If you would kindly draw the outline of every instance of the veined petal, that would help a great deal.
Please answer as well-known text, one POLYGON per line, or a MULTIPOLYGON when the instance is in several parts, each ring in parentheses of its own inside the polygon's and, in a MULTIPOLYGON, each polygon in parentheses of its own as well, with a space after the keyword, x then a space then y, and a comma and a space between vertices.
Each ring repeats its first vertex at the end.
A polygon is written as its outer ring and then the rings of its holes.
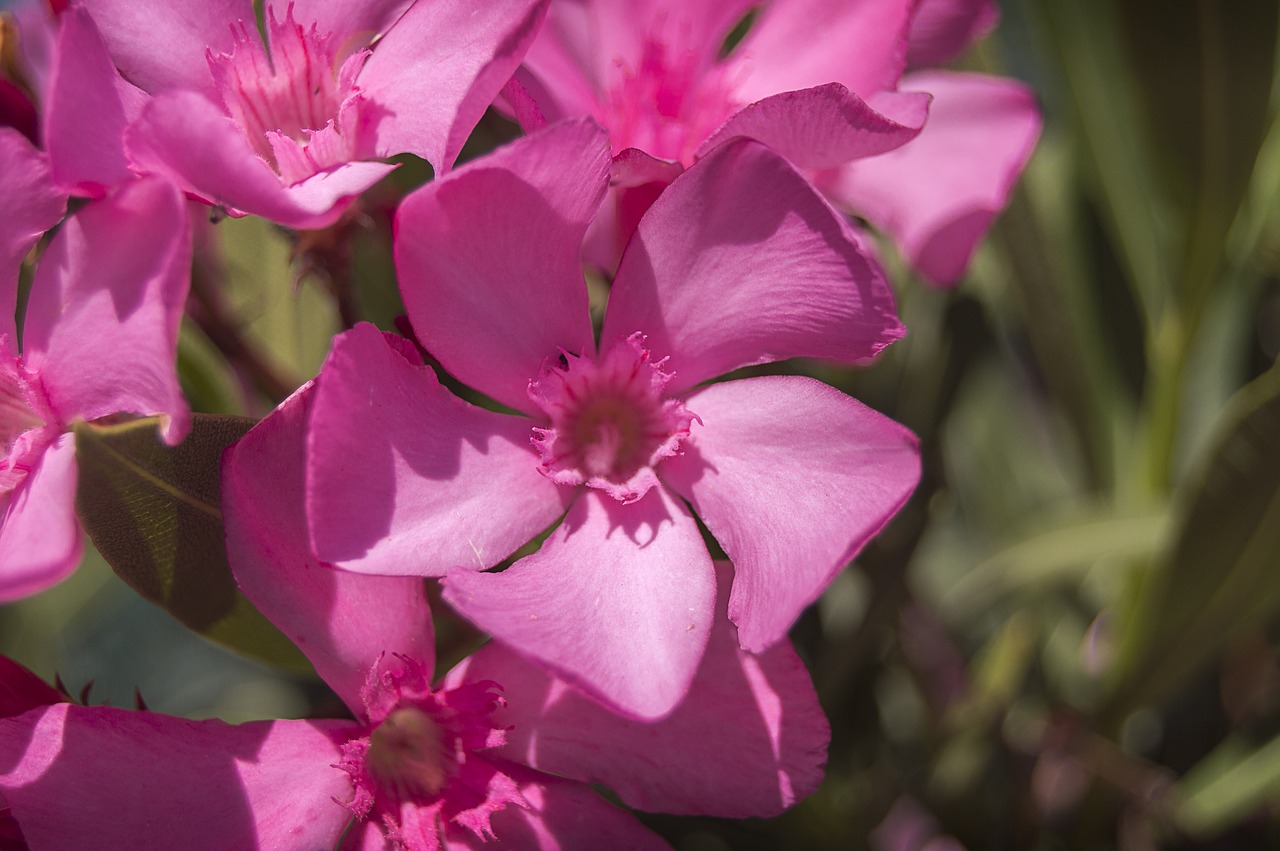
MULTIPOLYGON (((340 57, 367 46, 374 37, 388 31, 416 0, 291 0, 294 10, 294 19, 309 26, 313 21, 320 33, 331 34, 339 48, 340 57)), ((286 5, 277 1, 277 11, 282 13, 280 6, 286 5)))
POLYGON ((526 770, 512 772, 520 781, 519 790, 529 807, 508 807, 491 815, 492 838, 481 839, 474 831, 448 823, 445 833, 448 848, 469 849, 473 851, 524 851, 562 851, 566 849, 600 848, 615 851, 669 851, 670 846, 640 823, 632 814, 607 802, 593 790, 582 784, 526 770))
POLYGON ((904 67, 907 53, 907 35, 915 0, 770 0, 761 10, 755 24, 728 61, 734 68, 732 74, 742 78, 735 92, 741 102, 756 101, 773 94, 837 82, 864 97, 877 90, 894 87, 904 67))
POLYGON ((722 146, 676 179, 647 211, 625 253, 610 297, 602 335, 602 348, 641 330, 656 357, 671 357, 664 369, 675 374, 670 389, 674 392, 739 367, 799 356, 822 357, 851 363, 870 358, 903 333, 889 289, 877 265, 863 253, 849 234, 849 226, 790 164, 758 142, 739 140, 722 146))
POLYGON ((518 67, 544 16, 547 0, 492 0, 479 4, 466 0, 436 0, 414 3, 377 46, 359 78, 360 86, 381 109, 380 118, 374 118, 377 152, 382 156, 412 152, 430 161, 439 175, 450 168, 473 128, 518 67))
POLYGON ((0 219, 0 335, 16 340, 15 315, 20 267, 25 257, 41 236, 61 219, 66 204, 66 193, 53 185, 47 156, 33 147, 21 133, 10 128, 0 128, 0 208, 6 211, 0 219))
POLYGON ((55 178, 60 185, 93 196, 132 177, 123 147, 124 126, 136 118, 147 98, 146 94, 121 77, 92 18, 81 7, 70 7, 61 15, 57 51, 46 102, 44 137, 55 178))
POLYGON ((372 326, 362 324, 338 337, 318 379, 308 434, 307 509, 313 547, 321 561, 361 573, 426 576, 491 567, 538 534, 563 512, 568 492, 537 472, 538 459, 530 443, 532 421, 471 406, 442 387, 429 367, 412 363, 372 326))
POLYGON ((321 228, 335 221, 350 201, 396 167, 382 162, 354 162, 341 165, 293 185, 286 187, 268 164, 252 150, 241 131, 216 104, 197 92, 169 92, 153 99, 126 133, 126 149, 138 167, 165 177, 188 192, 213 205, 225 207, 233 214, 252 213, 293 228, 321 228))
POLYGON ((538 551, 500 573, 456 573, 444 579, 445 599, 462 614, 498 639, 557 671, 561 676, 633 717, 652 719, 668 714, 686 694, 702 656, 712 622, 715 591, 714 570, 696 525, 684 507, 658 486, 636 503, 624 504, 591 490, 580 495, 563 523, 538 551))
POLYGON ((152 178, 127 182, 113 194, 88 205, 69 218, 47 249, 35 276, 25 318, 24 353, 28 368, 39 374, 50 404, 62 423, 78 418, 89 420, 120 412, 164 416, 163 437, 172 445, 182 440, 189 425, 189 411, 176 376, 177 337, 190 276, 191 238, 184 199, 173 187, 161 180, 152 178))
POLYGON ((1038 139, 1042 121, 1034 96, 1023 84, 1007 79, 975 74, 951 72, 919 72, 904 77, 903 87, 931 93, 934 97, 928 122, 918 137, 902 148, 868 160, 851 163, 820 181, 826 192, 893 236, 910 262, 935 283, 949 286, 963 275, 973 251, 1005 204, 1038 139))
POLYGON ((153 94, 168 89, 183 88, 213 94, 213 87, 205 57, 207 48, 217 52, 229 51, 233 41, 230 24, 242 19, 253 25, 254 13, 250 0, 174 0, 160 4, 139 3, 132 0, 78 0, 76 5, 87 10, 97 24, 118 68, 130 82, 153 94))
POLYGON ((557 775, 608 787, 629 805, 651 811, 737 818, 773 816, 815 790, 822 777, 830 731, 804 665, 786 641, 757 656, 740 650, 735 629, 725 616, 732 568, 720 563, 717 617, 703 660, 687 696, 669 717, 642 724, 619 716, 494 641, 450 672, 447 683, 491 680, 502 685, 506 706, 495 720, 511 726, 503 755, 557 775))
POLYGON ((529 381, 537 376, 544 359, 557 357, 561 349, 583 356, 595 352, 580 258, 584 235, 606 189, 610 162, 606 134, 591 120, 576 120, 559 124, 506 146, 413 193, 401 204, 396 221, 395 261, 405 306, 417 335, 451 375, 509 406, 532 414, 538 411, 526 394, 529 381))
POLYGON ((316 391, 310 383, 291 396, 224 455, 222 473, 222 508, 226 531, 228 560, 238 584, 258 609, 295 642, 315 666, 318 674, 339 694, 358 718, 365 709, 361 694, 367 675, 384 652, 400 652, 421 661, 429 670, 435 665, 432 621, 422 582, 415 578, 360 576, 322 567, 311 552, 305 516, 305 450, 306 426, 316 391))
POLYGON ((620 66, 638 67, 648 43, 659 42, 686 59, 693 70, 703 72, 717 61, 719 49, 729 32, 755 4, 755 0, 592 0, 585 4, 589 9, 591 25, 589 32, 594 43, 577 48, 593 50, 596 57, 595 72, 598 79, 605 80, 620 66))
POLYGON ((348 775, 333 766, 340 759, 339 741, 356 728, 351 722, 281 721, 230 725, 214 720, 197 722, 153 713, 61 703, 0 722, 0 789, 31 848, 179 848, 197 851, 233 848, 333 848, 352 814, 339 802, 352 796, 348 775))
POLYGON ((728 609, 744 649, 761 652, 783 638, 804 607, 815 601, 838 571, 888 522, 910 495, 919 478, 919 454, 915 437, 906 429, 829 386, 812 379, 788 376, 755 378, 712 385, 689 396, 688 403, 704 422, 691 438, 684 455, 668 459, 659 472, 664 482, 687 500, 735 564, 736 572, 728 609))
POLYGON ((994 28, 1000 13, 992 0, 920 0, 913 17, 910 29, 908 57, 909 67, 916 68, 931 65, 942 65, 952 60, 973 42, 994 28))
POLYGON ((83 550, 83 535, 75 514, 75 497, 77 477, 74 436, 68 433, 63 435, 43 452, 38 463, 12 493, 0 522, 0 601, 14 600, 44 590, 68 576, 78 566, 83 550))
POLYGON ((738 137, 755 139, 771 147, 798 168, 809 169, 830 168, 855 159, 873 156, 897 148, 916 137, 925 123, 929 97, 920 92, 898 96, 899 121, 881 114, 860 97, 837 82, 769 96, 738 111, 699 148, 700 157, 724 141, 738 137))

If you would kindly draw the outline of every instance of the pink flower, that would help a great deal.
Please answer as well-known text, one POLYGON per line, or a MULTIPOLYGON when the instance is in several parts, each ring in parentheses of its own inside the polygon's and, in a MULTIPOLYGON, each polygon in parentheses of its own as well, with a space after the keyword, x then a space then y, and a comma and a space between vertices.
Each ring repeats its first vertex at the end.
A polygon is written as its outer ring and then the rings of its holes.
POLYGON ((0 448, 0 599, 10 599, 36 592, 64 578, 79 562, 83 536, 74 512, 76 469, 70 423, 124 413, 164 415, 164 439, 176 444, 187 432, 188 410, 174 371, 178 331, 190 264, 190 236, 185 226, 185 203, 175 189, 155 179, 130 181, 69 217, 47 247, 34 276, 20 337, 15 321, 19 267, 26 252, 61 217, 67 194, 52 181, 49 159, 13 129, 0 128, 0 208, 14 211, 0 226, 0 448))
POLYGON ((744 140, 724 146, 678 178, 641 221, 612 287, 599 346, 593 336, 579 256, 583 235, 607 187, 610 163, 605 134, 592 120, 560 123, 433 182, 405 200, 397 219, 396 260, 406 308, 419 337, 449 373, 524 417, 474 407, 445 390, 408 345, 393 345, 369 325, 338 336, 320 377, 309 434, 308 522, 320 561, 368 574, 445 575, 445 599, 481 628, 630 714, 663 717, 684 697, 711 629, 715 584, 711 561, 686 499, 737 566, 728 609, 744 648, 759 652, 784 637, 794 619, 906 500, 918 477, 917 443, 906 430, 826 385, 801 377, 769 377, 698 386, 736 368, 802 355, 853 363, 869 359, 903 333, 881 274, 852 241, 847 225, 786 162, 759 143, 744 140), (568 514, 539 550, 500 573, 482 573, 557 521, 568 514))
POLYGON ((433 664, 431 618, 420 579, 369 577, 326 570, 309 555, 302 502, 305 424, 316 391, 310 385, 293 396, 228 453, 224 466, 224 502, 229 558, 244 592, 303 650, 352 711, 355 721, 265 721, 233 726, 217 721, 194 722, 159 714, 61 704, 0 721, 0 789, 32 847, 313 848, 472 848, 491 837, 511 848, 660 848, 665 846, 627 813, 607 803, 585 783, 609 785, 624 802, 640 808, 731 817, 773 815, 816 788, 829 733, 803 665, 786 645, 755 658, 738 650, 727 621, 718 628, 685 708, 657 725, 622 719, 496 644, 483 648, 432 689, 427 680, 433 664))
POLYGON ((618 186, 593 250, 593 260, 610 269, 641 213, 664 183, 723 141, 742 136, 763 141, 809 173, 832 199, 890 233, 914 265, 937 283, 952 283, 962 274, 975 245, 1003 205, 1038 136, 1040 117, 1029 91, 1014 81, 974 74, 934 73, 902 75, 908 62, 943 62, 995 22, 989 0, 771 0, 762 4, 740 0, 647 0, 623 5, 609 0, 557 0, 507 95, 512 110, 528 130, 568 116, 592 115, 610 130, 618 186), (756 17, 743 41, 724 57, 718 55, 728 33, 753 6, 756 17))
POLYGON ((455 0, 379 0, 375 2, 299 0, 266 4, 266 44, 259 38, 252 4, 244 0, 142 4, 117 0, 86 0, 78 5, 92 16, 117 66, 133 86, 139 115, 127 134, 126 147, 132 167, 168 177, 190 194, 235 213, 255 213, 293 227, 319 228, 333 221, 348 201, 385 175, 394 165, 366 160, 407 152, 426 157, 440 173, 449 168, 474 125, 518 63, 543 14, 546 0, 501 0, 479 4, 455 0))

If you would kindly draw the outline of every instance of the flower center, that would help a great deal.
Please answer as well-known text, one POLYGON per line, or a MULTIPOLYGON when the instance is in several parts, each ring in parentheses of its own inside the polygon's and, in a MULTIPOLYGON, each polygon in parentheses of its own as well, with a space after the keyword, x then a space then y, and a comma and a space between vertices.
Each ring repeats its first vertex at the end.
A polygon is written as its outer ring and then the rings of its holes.
POLYGON ((370 51, 356 51, 335 70, 336 52, 332 33, 320 34, 314 22, 308 29, 294 20, 291 2, 282 21, 277 21, 272 5, 266 6, 269 52, 253 28, 240 19, 231 25, 234 41, 231 53, 215 55, 211 50, 206 55, 215 85, 226 108, 256 152, 274 168, 288 185, 305 179, 318 172, 358 158, 363 100, 355 81, 370 51))
POLYGON ((396 709, 371 733, 367 759, 369 773, 382 788, 401 799, 435 796, 457 771, 457 761, 445 751, 440 727, 427 713, 416 707, 410 706, 396 709))
POLYGON ((621 502, 638 501, 657 481, 653 467, 664 458, 676 454, 695 417, 679 400, 664 398, 663 391, 672 376, 661 369, 663 361, 652 362, 642 335, 635 333, 595 360, 567 354, 544 364, 539 377, 530 384, 529 395, 551 420, 549 428, 535 428, 532 440, 541 457, 540 471, 558 484, 588 486, 602 489, 621 502))
POLYGON ((609 128, 615 151, 634 146, 656 157, 691 165, 696 148, 735 111, 729 84, 720 66, 704 67, 696 52, 681 49, 653 34, 646 38, 638 67, 632 68, 620 61, 615 66, 617 75, 608 87, 601 121, 609 128))

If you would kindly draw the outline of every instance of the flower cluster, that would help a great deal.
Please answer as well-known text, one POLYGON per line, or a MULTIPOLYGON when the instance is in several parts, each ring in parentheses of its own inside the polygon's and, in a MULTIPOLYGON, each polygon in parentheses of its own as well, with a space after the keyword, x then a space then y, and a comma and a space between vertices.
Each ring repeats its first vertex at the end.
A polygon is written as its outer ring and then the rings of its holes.
POLYGON ((167 2, 19 3, 31 128, 0 126, 0 512, 0 597, 28 595, 64 578, 81 558, 74 429, 130 415, 158 415, 164 441, 177 445, 192 422, 174 364, 199 213, 260 216, 296 231, 334 226, 404 153, 428 160, 436 178, 402 198, 395 215, 394 261, 408 324, 399 335, 359 322, 336 336, 319 375, 278 406, 222 458, 220 524, 236 585, 304 654, 349 710, 350 718, 228 724, 71 703, 11 672, 0 724, 0 794, 29 847, 461 848, 496 839, 505 848, 663 847, 660 839, 589 787, 601 784, 636 809, 735 817, 775 815, 818 786, 829 733, 807 673, 785 638, 794 621, 908 500, 921 471, 916 439, 907 429, 814 377, 738 371, 799 357, 863 366, 905 333, 869 237, 843 211, 856 210, 936 282, 954 282, 1027 157, 1039 123, 1027 92, 1007 80, 913 69, 943 61, 992 23, 987 3, 795 0, 624 4, 603 0, 272 2, 167 2), (443 601, 493 640, 438 679, 424 577, 443 586, 443 601), (474 126, 495 100, 529 134, 453 169, 474 126), (608 276, 607 306, 593 314, 583 260, 608 276), (29 297, 19 274, 33 257, 29 297))

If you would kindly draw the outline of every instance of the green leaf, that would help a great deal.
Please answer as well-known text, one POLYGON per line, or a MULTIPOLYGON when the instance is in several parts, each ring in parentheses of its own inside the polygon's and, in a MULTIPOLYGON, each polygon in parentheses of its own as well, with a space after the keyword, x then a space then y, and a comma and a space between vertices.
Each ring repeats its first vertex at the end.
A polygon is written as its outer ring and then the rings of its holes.
POLYGON ((1280 455, 1275 448, 1275 437, 1280 431, 1280 369, 1278 365, 1236 394, 1224 413, 1217 442, 1197 476, 1190 477, 1178 494, 1181 506, 1172 545, 1141 589, 1127 643, 1121 647, 1113 710, 1122 713, 1169 696, 1206 665, 1232 636, 1280 614, 1280 585, 1275 580, 1280 558, 1280 455))
POLYGON ((1178 827, 1193 837, 1211 836, 1237 823, 1265 805, 1280 800, 1280 736, 1254 750, 1237 735, 1227 739, 1189 771, 1178 784, 1174 817, 1178 827))
POLYGON ((196 414, 187 440, 173 448, 160 441, 155 417, 107 427, 78 422, 74 427, 79 477, 76 507, 91 539, 115 572, 143 597, 159 605, 192 630, 230 648, 275 665, 302 672, 311 670, 303 654, 246 599, 236 585, 226 559, 220 503, 220 464, 222 452, 255 425, 249 418, 196 414))
POLYGON ((1211 280, 1223 250, 1224 239, 1244 195, 1268 124, 1280 6, 1274 3, 1244 3, 1215 0, 1127 0, 1117 6, 1151 138, 1158 143, 1149 150, 1180 217, 1185 217, 1191 261, 1182 264, 1187 287, 1202 288, 1211 280))

